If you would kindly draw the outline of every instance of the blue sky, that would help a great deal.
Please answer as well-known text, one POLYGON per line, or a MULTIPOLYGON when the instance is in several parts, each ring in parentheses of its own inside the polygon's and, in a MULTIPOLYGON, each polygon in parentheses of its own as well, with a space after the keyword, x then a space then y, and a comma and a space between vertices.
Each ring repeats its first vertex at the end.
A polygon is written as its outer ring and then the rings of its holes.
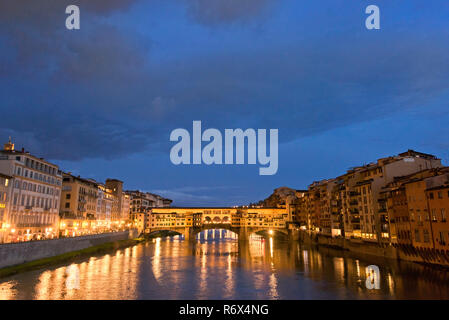
POLYGON ((83 0, 73 1, 57 0, 21 1, 5 0, 0 3, 0 109, 2 121, 0 138, 4 140, 11 134, 18 146, 58 163, 63 170, 102 181, 109 177, 123 179, 126 188, 153 191, 172 198, 175 205, 236 205, 264 199, 278 186, 304 188, 313 181, 342 174, 348 168, 411 149, 435 154, 448 164, 449 12, 448 1, 358 1, 336 0, 309 1, 277 0, 83 0), (175 128, 191 129, 193 120, 201 120, 204 128, 279 128, 279 170, 275 176, 258 176, 258 165, 210 166, 175 166, 169 161, 170 133, 175 128), (78 4, 81 11, 81 29, 73 32, 65 29, 65 7, 70 4, 78 4), (365 28, 365 8, 372 3, 378 5, 381 13, 381 29, 370 31, 365 28))

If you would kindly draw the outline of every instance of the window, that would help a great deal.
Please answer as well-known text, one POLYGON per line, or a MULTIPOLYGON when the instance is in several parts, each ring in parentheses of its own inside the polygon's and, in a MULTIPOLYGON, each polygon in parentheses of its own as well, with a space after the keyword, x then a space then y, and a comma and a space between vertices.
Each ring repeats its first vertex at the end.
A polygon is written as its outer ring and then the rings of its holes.
POLYGON ((431 209, 432 219, 432 221, 436 222, 437 220, 436 213, 436 209, 431 209))
POLYGON ((66 202, 68 203, 65 203, 65 208, 70 208, 70 203, 66 202))
POLYGON ((425 243, 426 243, 430 242, 429 231, 426 229, 424 229, 423 232, 423 239, 425 243))
POLYGON ((441 214, 441 222, 446 222, 446 212, 445 208, 442 208, 440 212, 441 214))
POLYGON ((420 234, 418 229, 415 229, 415 240, 416 242, 420 242, 420 234))
POLYGON ((432 199, 434 199, 434 195, 433 192, 430 192, 429 194, 429 198, 432 199))
POLYGON ((438 194, 438 198, 440 199, 444 198, 443 197, 442 191, 439 191, 438 194))

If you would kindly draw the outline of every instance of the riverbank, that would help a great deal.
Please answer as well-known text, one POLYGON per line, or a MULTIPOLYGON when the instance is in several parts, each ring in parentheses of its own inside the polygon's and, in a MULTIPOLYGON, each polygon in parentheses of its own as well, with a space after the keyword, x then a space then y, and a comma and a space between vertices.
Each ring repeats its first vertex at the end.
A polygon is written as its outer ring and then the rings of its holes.
POLYGON ((358 240, 359 241, 340 238, 332 238, 317 234, 309 234, 302 231, 299 236, 299 241, 306 244, 313 244, 336 249, 348 251, 363 256, 373 256, 396 260, 406 261, 443 268, 449 268, 449 252, 426 249, 415 248, 408 246, 400 246, 386 245, 382 246, 376 243, 369 242, 358 240))
POLYGON ((80 259, 81 258, 89 257, 94 255, 103 254, 138 244, 147 241, 143 238, 136 238, 105 243, 80 250, 65 253, 57 256, 40 259, 0 269, 0 278, 4 278, 10 276, 20 273, 40 269, 64 263, 69 263, 80 259))

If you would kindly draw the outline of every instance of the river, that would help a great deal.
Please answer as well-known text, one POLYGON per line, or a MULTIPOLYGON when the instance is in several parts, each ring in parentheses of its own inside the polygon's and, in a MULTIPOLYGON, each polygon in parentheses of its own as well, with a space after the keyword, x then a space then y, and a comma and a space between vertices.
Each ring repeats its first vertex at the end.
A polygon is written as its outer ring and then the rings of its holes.
POLYGON ((360 258, 350 253, 328 248, 305 246, 295 242, 285 242, 271 238, 267 239, 256 237, 245 243, 239 243, 231 233, 223 231, 210 231, 201 235, 197 242, 184 241, 180 236, 154 239, 148 242, 114 252, 79 260, 69 265, 62 265, 20 274, 7 278, 0 279, 0 299, 449 299, 449 272, 411 263, 368 257, 360 258), (377 266, 378 270, 367 284, 366 268, 369 264, 377 266))

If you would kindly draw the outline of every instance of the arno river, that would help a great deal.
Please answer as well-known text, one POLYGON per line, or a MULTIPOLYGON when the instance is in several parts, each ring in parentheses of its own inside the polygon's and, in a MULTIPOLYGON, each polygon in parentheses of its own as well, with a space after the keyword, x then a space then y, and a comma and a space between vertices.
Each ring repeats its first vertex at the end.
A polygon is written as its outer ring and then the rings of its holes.
POLYGON ((12 277, 0 279, 0 299, 449 299, 449 272, 410 263, 393 261, 375 258, 357 257, 350 253, 332 249, 303 246, 296 242, 286 242, 270 239, 255 238, 245 244, 241 244, 227 231, 210 231, 195 243, 182 240, 179 236, 154 240, 108 254, 87 258, 70 265, 63 265, 21 274, 12 277), (379 268, 379 289, 367 289, 365 267, 376 264, 379 268))

